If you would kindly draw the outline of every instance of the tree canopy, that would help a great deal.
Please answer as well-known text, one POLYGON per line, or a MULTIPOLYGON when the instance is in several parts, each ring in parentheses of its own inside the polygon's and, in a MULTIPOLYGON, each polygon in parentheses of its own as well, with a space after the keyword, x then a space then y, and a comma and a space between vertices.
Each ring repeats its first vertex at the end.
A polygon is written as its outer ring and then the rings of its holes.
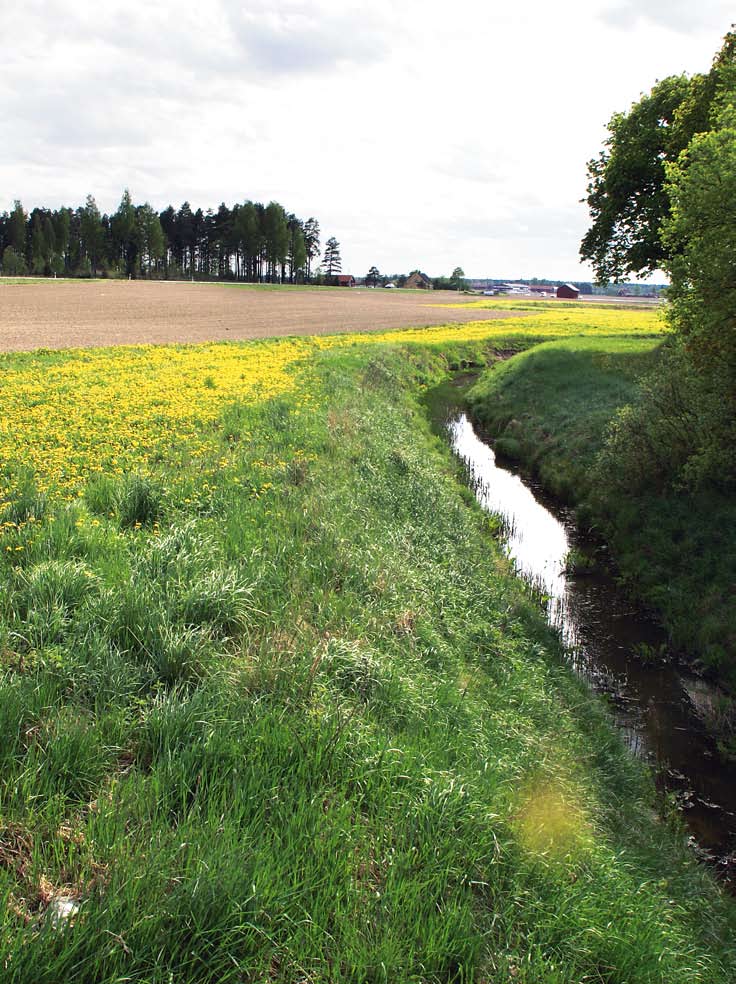
POLYGON ((217 210, 195 209, 186 201, 177 210, 171 205, 159 213, 147 202, 137 206, 126 188, 116 211, 109 215, 101 213, 93 196, 76 209, 64 207, 54 210, 36 206, 28 215, 18 200, 10 213, 0 214, 0 264, 4 275, 32 273, 39 275, 94 276, 224 279, 278 282, 299 282, 310 279, 312 261, 320 255, 319 224, 313 216, 303 221, 274 201, 266 205, 248 200, 231 207, 222 202, 217 210))
POLYGON ((670 197, 667 188, 667 165, 676 163, 695 135, 714 128, 729 85, 733 85, 732 68, 736 46, 736 32, 728 35, 709 72, 689 78, 683 75, 669 77, 659 82, 626 113, 615 113, 608 125, 609 136, 601 153, 588 164, 587 202, 593 222, 581 243, 581 258, 592 263, 599 282, 620 281, 629 273, 644 275, 659 268, 666 269, 677 243, 662 236, 662 227, 670 213, 670 197))
POLYGON ((340 273, 341 269, 341 264, 340 245, 335 237, 330 237, 327 241, 323 261, 325 271, 328 277, 340 273))
POLYGON ((667 357, 643 389, 644 396, 638 406, 625 409, 611 436, 619 479, 630 490, 635 473, 644 483, 652 480, 652 459, 663 461, 660 479, 679 487, 710 485, 731 490, 736 484, 736 33, 729 33, 708 74, 689 80, 679 77, 661 82, 625 117, 614 117, 613 135, 595 173, 591 229, 583 242, 582 254, 593 261, 599 276, 614 276, 625 270, 646 271, 660 265, 670 276, 668 317, 673 331, 667 347, 667 357))

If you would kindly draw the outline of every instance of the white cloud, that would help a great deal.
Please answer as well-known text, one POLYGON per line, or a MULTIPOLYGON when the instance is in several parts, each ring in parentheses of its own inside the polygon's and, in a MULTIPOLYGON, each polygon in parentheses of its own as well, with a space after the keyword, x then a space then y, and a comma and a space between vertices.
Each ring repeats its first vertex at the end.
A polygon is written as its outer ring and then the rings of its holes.
POLYGON ((700 0, 696 3, 691 0, 625 0, 605 9, 602 16, 609 24, 622 29, 629 30, 642 23, 646 23, 680 32, 688 32, 718 28, 725 34, 733 17, 733 9, 732 4, 717 0, 700 0))
POLYGON ((296 76, 328 72, 354 65, 381 62, 388 56, 390 35, 385 18, 378 17, 374 8, 359 14, 342 5, 331 5, 320 10, 312 3, 291 1, 270 9, 261 7, 251 11, 238 2, 225 4, 227 19, 237 43, 237 53, 249 71, 276 76, 296 76))
POLYGON ((90 191, 104 210, 116 208, 123 187, 160 208, 186 200, 204 208, 246 199, 277 200, 301 216, 317 215, 325 235, 341 240, 345 268, 421 269, 446 274, 459 263, 471 275, 492 275, 496 264, 504 275, 579 276, 577 250, 587 219, 583 205, 586 161, 600 149, 606 120, 666 74, 707 69, 726 27, 712 23, 720 8, 716 0, 691 9, 690 3, 622 0, 565 0, 554 7, 541 0, 524 0, 513 6, 455 0, 451 10, 440 0, 343 0, 284 0, 270 7, 250 0, 162 0, 145 6, 124 0, 27 0, 22 4, 0 4, 0 31, 6 40, 0 88, 0 210, 19 196, 27 206, 79 204, 90 191), (693 25, 690 35, 661 29, 679 20, 693 25), (635 26, 622 41, 621 25, 635 26))

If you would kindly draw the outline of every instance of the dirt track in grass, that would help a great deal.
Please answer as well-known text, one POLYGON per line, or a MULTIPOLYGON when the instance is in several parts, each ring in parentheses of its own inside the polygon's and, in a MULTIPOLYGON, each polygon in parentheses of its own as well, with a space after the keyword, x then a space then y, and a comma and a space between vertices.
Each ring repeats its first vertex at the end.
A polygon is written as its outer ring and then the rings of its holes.
POLYGON ((518 312, 469 309, 444 309, 432 306, 461 300, 454 292, 408 293, 380 289, 290 290, 241 289, 211 284, 97 280, 77 282, 36 282, 20 284, 0 284, 0 350, 9 351, 149 343, 158 344, 253 339, 277 336, 361 331, 473 321, 518 316, 518 312))

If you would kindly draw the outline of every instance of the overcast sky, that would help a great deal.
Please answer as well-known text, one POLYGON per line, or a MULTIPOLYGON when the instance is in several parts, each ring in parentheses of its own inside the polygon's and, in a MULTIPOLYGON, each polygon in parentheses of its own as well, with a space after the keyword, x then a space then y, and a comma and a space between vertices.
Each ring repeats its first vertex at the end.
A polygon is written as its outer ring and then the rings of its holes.
POLYGON ((489 0, 282 0, 272 5, 246 0, 158 0, 154 3, 64 0, 0 0, 3 54, 0 72, 0 212, 20 197, 25 207, 78 205, 92 192, 103 212, 115 210, 126 185, 137 204, 147 200, 157 208, 189 200, 195 209, 246 200, 278 201, 302 218, 317 216, 324 240, 332 234, 342 243, 343 271, 363 275, 372 263, 387 273, 421 268, 431 275, 448 274, 459 264, 469 276, 590 278, 590 271, 578 261, 578 244, 587 227, 585 163, 601 148, 607 120, 666 75, 707 70, 735 13, 731 0, 522 0, 500 3, 489 0))

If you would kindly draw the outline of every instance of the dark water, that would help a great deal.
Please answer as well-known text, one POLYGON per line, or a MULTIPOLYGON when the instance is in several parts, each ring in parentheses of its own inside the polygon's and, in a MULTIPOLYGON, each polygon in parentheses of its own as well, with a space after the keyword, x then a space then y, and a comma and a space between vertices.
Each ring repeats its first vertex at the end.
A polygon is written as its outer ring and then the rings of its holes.
POLYGON ((613 716, 632 752, 650 762, 655 770, 659 787, 675 795, 692 836, 694 849, 713 863, 731 889, 736 888, 736 766, 723 760, 696 710, 716 696, 707 683, 672 666, 654 661, 653 657, 666 655, 666 640, 661 630, 624 598, 612 577, 596 566, 595 573, 568 574, 565 567, 570 550, 588 555, 593 547, 577 530, 570 514, 546 500, 538 488, 497 464, 493 450, 479 438, 465 413, 449 408, 445 426, 454 452, 465 462, 471 484, 482 507, 502 518, 508 553, 520 574, 539 588, 546 601, 548 620, 558 629, 577 672, 587 679, 595 690, 609 695, 613 716))

